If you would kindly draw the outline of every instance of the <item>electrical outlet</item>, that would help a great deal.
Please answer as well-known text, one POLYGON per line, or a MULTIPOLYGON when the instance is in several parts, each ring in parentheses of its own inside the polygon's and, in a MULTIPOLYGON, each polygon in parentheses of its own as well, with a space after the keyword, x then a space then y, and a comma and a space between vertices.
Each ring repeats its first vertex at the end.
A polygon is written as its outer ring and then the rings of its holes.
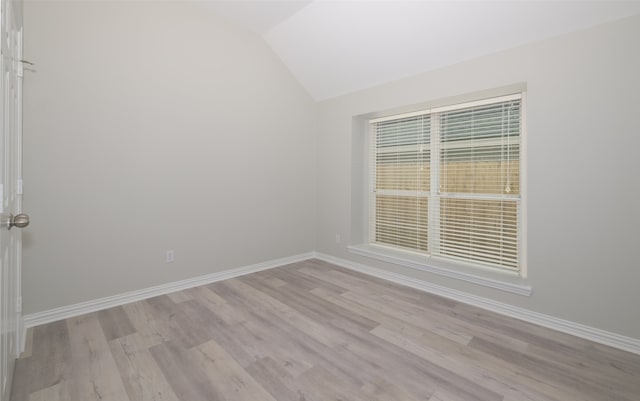
POLYGON ((340 234, 336 234, 335 236, 335 240, 336 244, 340 244, 341 240, 341 238, 340 234))
POLYGON ((173 263, 174 261, 174 250, 167 250, 166 253, 166 263, 173 263))

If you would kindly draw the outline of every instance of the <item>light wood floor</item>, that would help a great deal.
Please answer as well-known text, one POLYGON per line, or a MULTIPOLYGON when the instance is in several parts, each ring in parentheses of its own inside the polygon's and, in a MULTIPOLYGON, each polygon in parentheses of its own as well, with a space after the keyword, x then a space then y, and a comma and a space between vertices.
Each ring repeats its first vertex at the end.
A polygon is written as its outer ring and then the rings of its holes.
POLYGON ((631 354, 347 270, 316 260, 310 260, 37 327, 30 332, 28 349, 17 362, 11 401, 113 401, 210 401, 215 400, 246 401, 457 401, 468 400, 539 401, 640 400, 640 356, 631 354))

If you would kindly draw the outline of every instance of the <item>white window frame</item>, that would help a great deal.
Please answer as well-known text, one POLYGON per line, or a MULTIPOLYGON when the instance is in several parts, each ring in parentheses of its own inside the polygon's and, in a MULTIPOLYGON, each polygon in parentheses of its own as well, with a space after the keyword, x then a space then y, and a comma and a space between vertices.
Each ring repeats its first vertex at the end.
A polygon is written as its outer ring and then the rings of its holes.
MULTIPOLYGON (((523 295, 530 295, 532 289, 523 281, 527 277, 526 250, 526 99, 526 92, 519 92, 508 95, 420 110, 408 113, 390 115, 368 120, 370 129, 374 123, 428 114, 431 114, 431 131, 430 150, 432 155, 430 189, 430 193, 424 196, 438 196, 439 174, 438 170, 439 162, 432 161, 439 158, 439 150, 438 113, 453 110, 485 105, 512 100, 520 99, 521 105, 519 166, 520 170, 520 186, 518 216, 518 270, 514 271, 473 262, 441 257, 416 251, 402 249, 375 243, 375 219, 368 218, 367 244, 349 246, 351 252, 393 263, 415 268, 523 295)), ((375 161, 368 149, 368 190, 367 199, 369 211, 375 210, 375 196, 371 196, 375 189, 375 161)), ((431 226, 429 238, 430 250, 433 241, 437 241, 437 235, 433 236, 433 227, 439 216, 438 210, 429 201, 429 221, 431 226)), ((369 135, 369 141, 374 139, 369 135)), ((480 198, 486 199, 486 195, 480 198)))

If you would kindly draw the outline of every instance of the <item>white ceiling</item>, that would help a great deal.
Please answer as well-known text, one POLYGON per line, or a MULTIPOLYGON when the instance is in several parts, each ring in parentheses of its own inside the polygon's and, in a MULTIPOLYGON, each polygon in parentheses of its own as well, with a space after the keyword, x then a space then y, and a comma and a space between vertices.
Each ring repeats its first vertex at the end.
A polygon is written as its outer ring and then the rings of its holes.
POLYGON ((229 20, 260 34, 264 34, 309 4, 314 0, 213 0, 202 4, 229 20))
POLYGON ((640 13, 640 1, 401 1, 338 1, 334 0, 274 1, 216 1, 209 4, 216 12, 249 29, 261 34, 314 99, 321 100, 352 92, 542 39, 586 28, 640 13))

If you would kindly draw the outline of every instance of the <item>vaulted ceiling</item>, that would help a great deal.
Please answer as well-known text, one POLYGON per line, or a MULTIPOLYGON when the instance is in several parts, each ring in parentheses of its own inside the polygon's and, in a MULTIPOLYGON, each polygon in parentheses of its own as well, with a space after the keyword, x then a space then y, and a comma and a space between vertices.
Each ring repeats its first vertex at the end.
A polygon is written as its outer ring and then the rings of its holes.
POLYGON ((213 1, 206 6, 222 16, 261 35, 315 100, 323 100, 514 47, 631 16, 640 13, 640 1, 366 1, 306 0, 296 1, 278 0, 248 1, 213 1))

